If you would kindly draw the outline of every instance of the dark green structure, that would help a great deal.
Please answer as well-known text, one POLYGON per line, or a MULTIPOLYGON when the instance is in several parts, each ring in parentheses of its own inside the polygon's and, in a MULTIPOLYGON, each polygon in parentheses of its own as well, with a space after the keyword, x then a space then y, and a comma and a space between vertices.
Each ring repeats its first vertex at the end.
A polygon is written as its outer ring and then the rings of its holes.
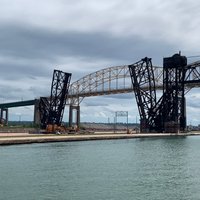
POLYGON ((8 112, 9 108, 18 107, 30 106, 34 106, 34 124, 39 124, 40 121, 39 116, 39 101, 38 99, 34 99, 34 100, 21 101, 17 102, 4 103, 0 104, 0 123, 5 124, 7 125, 8 123, 8 112))

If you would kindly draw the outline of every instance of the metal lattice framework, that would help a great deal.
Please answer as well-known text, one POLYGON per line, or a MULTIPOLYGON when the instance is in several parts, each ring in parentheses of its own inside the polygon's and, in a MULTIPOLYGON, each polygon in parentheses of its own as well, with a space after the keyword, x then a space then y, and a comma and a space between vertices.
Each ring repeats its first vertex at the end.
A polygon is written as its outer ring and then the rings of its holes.
MULTIPOLYGON (((131 81, 128 65, 124 65, 122 66, 116 66, 103 69, 87 75, 76 81, 71 84, 69 89, 68 100, 68 104, 76 105, 80 104, 84 97, 107 95, 114 94, 129 93, 133 92, 133 87, 131 81)), ((198 81, 200 77, 200 61, 187 65, 188 69, 186 73, 185 79, 187 82, 185 85, 185 94, 192 88, 196 87, 200 87, 200 83, 198 81)), ((156 90, 163 90, 163 67, 152 66, 154 74, 155 86, 156 90)), ((143 85, 144 89, 148 89, 148 85, 143 85)))
POLYGON ((176 54, 171 57, 164 58, 163 63, 163 95, 157 103, 156 96, 155 83, 154 74, 150 58, 145 58, 138 62, 134 64, 129 66, 130 74, 138 108, 141 120, 141 132, 174 132, 185 131, 186 127, 186 114, 185 91, 185 86, 189 87, 193 87, 200 83, 200 70, 199 61, 187 66, 187 57, 176 54), (144 85, 148 85, 148 89, 144 89, 144 85))
POLYGON ((160 111, 160 116, 162 113, 163 117, 163 124, 160 125, 162 130, 162 126, 163 127, 163 131, 168 132, 172 132, 185 131, 186 125, 185 104, 185 77, 187 62, 187 58, 184 56, 179 55, 181 54, 175 54, 171 57, 164 58, 163 63, 163 99, 162 101, 163 107, 160 111))
POLYGON ((199 83, 200 71, 200 61, 198 61, 187 65, 186 70, 187 70, 185 76, 185 78, 186 84, 190 84, 190 86, 194 86, 195 87, 200 85, 199 83))
POLYGON ((152 126, 153 128, 154 124, 150 124, 154 121, 150 120, 152 115, 153 114, 154 114, 152 110, 156 105, 156 96, 155 81, 151 58, 149 58, 145 57, 145 58, 138 62, 129 66, 130 73, 135 95, 141 121, 141 124, 140 124, 142 132, 149 132, 152 126), (147 87, 148 89, 145 88, 147 87))
MULTIPOLYGON (((131 84, 131 80, 128 65, 123 65, 125 66, 118 66, 106 68, 95 72, 83 77, 77 81, 73 82, 70 86, 69 93, 68 98, 69 96, 69 104, 78 104, 82 101, 84 97, 95 96, 114 94, 127 93, 133 92, 133 88, 131 84)), ((153 70, 155 75, 155 79, 156 87, 160 89, 162 89, 162 68, 160 67, 153 66, 153 70)), ((144 88, 148 89, 148 85, 144 85, 144 88)))
POLYGON ((69 85, 70 85, 71 75, 70 73, 66 73, 59 70, 54 70, 53 76, 51 89, 51 93, 49 109, 48 124, 52 124, 61 125, 62 120, 63 116, 64 108, 65 106, 68 93, 69 85))

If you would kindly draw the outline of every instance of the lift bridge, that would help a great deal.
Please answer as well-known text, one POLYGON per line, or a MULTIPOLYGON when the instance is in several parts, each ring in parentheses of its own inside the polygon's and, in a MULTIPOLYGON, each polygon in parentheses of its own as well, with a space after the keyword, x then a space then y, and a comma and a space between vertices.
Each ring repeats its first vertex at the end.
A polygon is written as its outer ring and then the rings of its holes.
POLYGON ((145 133, 152 132, 170 132, 175 133, 182 132, 186 131, 186 109, 185 94, 187 90, 187 87, 190 88, 192 84, 196 86, 200 83, 199 70, 199 62, 187 65, 187 57, 176 54, 171 57, 165 58, 163 60, 163 86, 162 84, 163 95, 157 101, 156 94, 156 86, 153 67, 152 66, 151 58, 145 58, 138 62, 132 65, 129 65, 129 68, 132 82, 141 120, 140 127, 141 132, 145 133), (143 89, 145 84, 148 88, 147 90, 143 89))
MULTIPOLYGON (((73 122, 73 115, 75 110, 76 118, 75 123, 79 126, 80 120, 80 105, 84 98, 87 97, 105 95, 127 93, 135 93, 136 100, 141 120, 141 132, 171 132, 184 131, 186 126, 185 98, 185 94, 195 87, 200 87, 200 61, 189 64, 187 64, 187 60, 184 56, 177 55, 164 59, 164 67, 153 66, 150 58, 145 58, 131 65, 118 66, 105 68, 85 76, 69 85, 71 75, 68 74, 68 86, 65 88, 66 92, 64 96, 66 98, 61 102, 69 106, 69 125, 71 126, 73 122), (157 90, 163 91, 163 96, 157 100, 156 95, 157 90)), ((1 113, 0 118, 6 121, 8 120, 8 108, 13 107, 35 105, 34 114, 34 122, 37 124, 45 124, 47 120, 47 116, 44 115, 49 111, 43 108, 49 106, 50 101, 50 97, 41 97, 40 99, 0 104, 1 113)), ((59 94, 58 97, 58 102, 57 109, 59 106, 59 94)), ((56 91, 56 86, 54 89, 54 94, 56 91)), ((59 89, 62 89, 61 84, 59 89)), ((60 121, 63 118, 59 118, 60 121)))

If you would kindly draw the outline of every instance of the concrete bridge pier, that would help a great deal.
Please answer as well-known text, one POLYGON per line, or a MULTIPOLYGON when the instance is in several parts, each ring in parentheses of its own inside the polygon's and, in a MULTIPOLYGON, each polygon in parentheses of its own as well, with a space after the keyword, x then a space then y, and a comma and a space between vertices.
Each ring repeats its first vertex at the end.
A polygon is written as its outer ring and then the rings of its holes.
POLYGON ((36 99, 34 105, 34 125, 39 126, 40 124, 40 115, 39 104, 40 100, 38 99, 36 99))
POLYGON ((0 124, 8 125, 8 108, 1 108, 0 111, 1 109, 0 116, 0 124))
POLYGON ((78 127, 80 127, 80 105, 70 105, 69 108, 69 127, 72 127, 73 123, 74 124, 78 127), (75 122, 73 122, 74 116, 74 110, 76 115, 75 119, 75 122))

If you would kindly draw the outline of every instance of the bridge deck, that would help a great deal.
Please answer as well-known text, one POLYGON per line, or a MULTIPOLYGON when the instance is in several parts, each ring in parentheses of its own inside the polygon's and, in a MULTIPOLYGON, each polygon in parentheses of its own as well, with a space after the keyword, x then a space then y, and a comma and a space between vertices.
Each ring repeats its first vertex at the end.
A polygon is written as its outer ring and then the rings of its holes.
POLYGON ((36 100, 37 99, 32 100, 20 101, 16 102, 4 103, 0 104, 0 109, 2 109, 14 107, 15 107, 30 106, 35 104, 36 100))

